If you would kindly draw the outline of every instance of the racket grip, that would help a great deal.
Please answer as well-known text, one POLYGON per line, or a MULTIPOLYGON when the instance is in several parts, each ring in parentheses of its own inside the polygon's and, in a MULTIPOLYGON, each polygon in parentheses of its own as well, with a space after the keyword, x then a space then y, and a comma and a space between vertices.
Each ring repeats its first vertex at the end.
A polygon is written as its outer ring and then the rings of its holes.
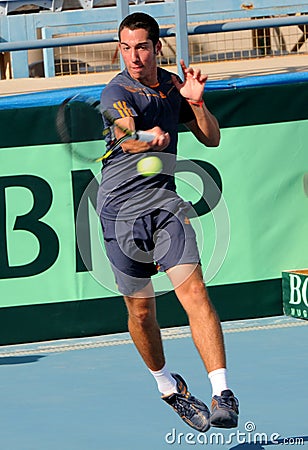
POLYGON ((146 142, 151 142, 154 138, 155 137, 154 134, 144 131, 136 131, 136 133, 137 139, 146 142))

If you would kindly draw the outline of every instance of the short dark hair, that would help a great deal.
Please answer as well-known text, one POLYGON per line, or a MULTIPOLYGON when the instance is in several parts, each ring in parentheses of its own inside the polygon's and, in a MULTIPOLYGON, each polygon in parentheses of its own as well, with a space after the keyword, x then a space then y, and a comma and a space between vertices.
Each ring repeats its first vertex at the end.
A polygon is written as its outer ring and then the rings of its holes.
POLYGON ((120 24, 118 32, 119 42, 120 40, 120 34, 123 29, 127 28, 131 30, 140 29, 145 29, 148 33, 148 37, 153 43, 154 48, 159 40, 159 26, 156 20, 151 16, 147 14, 141 12, 137 12, 131 14, 124 18, 120 24))

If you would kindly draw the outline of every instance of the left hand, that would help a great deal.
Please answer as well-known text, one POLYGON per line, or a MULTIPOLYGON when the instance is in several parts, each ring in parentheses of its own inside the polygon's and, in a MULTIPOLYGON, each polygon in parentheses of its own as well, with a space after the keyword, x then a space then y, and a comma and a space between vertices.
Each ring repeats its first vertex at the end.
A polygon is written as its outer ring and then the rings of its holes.
POLYGON ((201 73, 200 69, 195 69, 191 67, 187 67, 182 59, 180 62, 182 68, 184 79, 183 83, 180 83, 176 77, 176 76, 172 75, 172 80, 174 84, 182 96, 189 100, 196 102, 201 102, 203 97, 204 91, 204 87, 207 80, 208 76, 201 73))

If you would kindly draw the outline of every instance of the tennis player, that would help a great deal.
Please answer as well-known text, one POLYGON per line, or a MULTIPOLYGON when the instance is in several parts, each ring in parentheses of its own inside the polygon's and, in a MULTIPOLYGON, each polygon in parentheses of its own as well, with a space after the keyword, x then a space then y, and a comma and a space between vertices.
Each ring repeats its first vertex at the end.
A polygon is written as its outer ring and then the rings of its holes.
MULTIPOLYGON (((128 311, 128 328, 134 343, 150 372, 155 379, 163 400, 171 406, 187 424, 201 432, 207 431, 210 426, 232 428, 238 425, 238 402, 228 385, 225 352, 221 325, 209 298, 203 279, 195 233, 187 216, 189 207, 177 194, 174 179, 179 123, 184 124, 205 147, 215 147, 219 146, 220 134, 218 122, 202 101, 207 76, 181 62, 184 80, 157 66, 156 56, 161 50, 158 24, 150 15, 139 12, 127 16, 119 26, 119 48, 126 67, 102 90, 101 107, 112 115, 122 127, 151 132, 154 137, 151 143, 128 140, 105 161, 102 171, 102 180, 98 194, 98 209, 102 225, 106 252, 111 264, 119 291, 123 294, 128 311), (185 381, 179 374, 170 372, 166 364, 159 325, 156 319, 156 303, 151 278, 158 270, 166 272, 172 283, 178 299, 187 313, 194 343, 206 368, 212 387, 212 401, 211 410, 200 400, 190 394, 185 381), (163 167, 162 172, 145 177, 136 170, 138 161, 152 153, 160 157, 163 167)), ((123 132, 115 128, 116 139, 120 137, 123 132)))

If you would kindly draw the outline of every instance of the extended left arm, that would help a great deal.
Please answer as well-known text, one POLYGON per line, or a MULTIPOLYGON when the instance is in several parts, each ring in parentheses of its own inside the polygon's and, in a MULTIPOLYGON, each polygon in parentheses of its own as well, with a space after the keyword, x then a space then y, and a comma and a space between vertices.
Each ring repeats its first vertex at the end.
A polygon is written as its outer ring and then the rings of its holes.
POLYGON ((184 76, 184 82, 180 83, 174 75, 173 82, 180 93, 189 103, 195 115, 195 119, 185 124, 193 133, 200 142, 209 147, 218 147, 220 140, 220 133, 218 121, 215 117, 207 108, 203 101, 204 87, 208 76, 202 74, 199 69, 196 70, 190 67, 187 68, 183 60, 181 64, 184 76))
POLYGON ((189 122, 185 124, 193 133, 199 141, 208 147, 218 147, 220 140, 220 134, 219 125, 217 119, 210 112, 207 108, 203 101, 199 106, 191 105, 192 108, 195 115, 195 120, 189 122))

